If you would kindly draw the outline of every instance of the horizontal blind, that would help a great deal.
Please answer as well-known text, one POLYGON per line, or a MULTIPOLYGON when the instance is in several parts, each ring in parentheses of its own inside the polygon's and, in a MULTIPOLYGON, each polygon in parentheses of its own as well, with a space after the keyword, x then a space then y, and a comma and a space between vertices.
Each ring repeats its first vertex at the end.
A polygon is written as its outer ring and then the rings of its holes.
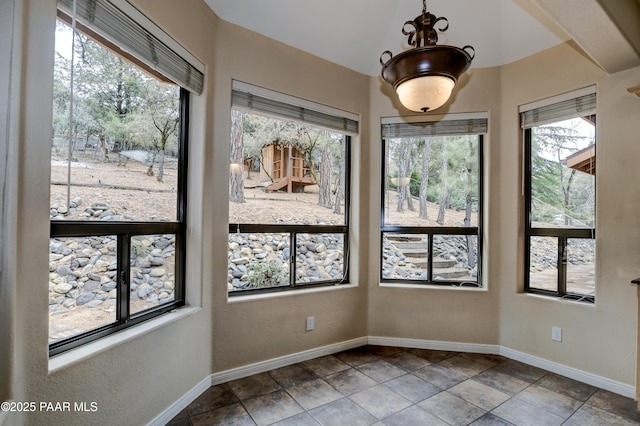
MULTIPOLYGON (((359 123, 356 119, 321 111, 320 104, 316 109, 311 101, 304 101, 305 106, 287 102, 253 93, 244 89, 234 88, 232 91, 232 107, 250 112, 262 113, 270 116, 295 120, 342 132, 354 134, 358 134, 359 123)), ((249 85, 243 85, 244 88, 249 85)))
POLYGON ((392 123, 382 124, 382 138, 424 137, 429 136, 463 135, 474 134, 483 134, 487 132, 488 128, 488 122, 487 118, 470 118, 466 119, 447 119, 440 121, 414 122, 392 123))
POLYGON ((529 109, 521 108, 521 124, 522 128, 529 128, 579 117, 583 117, 592 115, 596 113, 596 98, 595 87, 593 92, 562 100, 557 102, 539 106, 529 109))
MULTIPOLYGON (((201 71, 168 46, 154 34, 132 18, 108 0, 76 0, 76 19, 80 23, 132 55, 153 69, 158 71, 177 84, 196 94, 202 94, 204 75, 201 71)), ((74 0, 58 0, 58 9, 69 16, 73 16, 74 0)))

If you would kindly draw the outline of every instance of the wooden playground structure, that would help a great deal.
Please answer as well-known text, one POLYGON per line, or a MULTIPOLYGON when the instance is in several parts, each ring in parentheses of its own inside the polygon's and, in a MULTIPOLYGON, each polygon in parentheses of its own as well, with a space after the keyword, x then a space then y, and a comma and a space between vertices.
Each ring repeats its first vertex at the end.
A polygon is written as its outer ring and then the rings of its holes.
POLYGON ((304 192, 304 187, 317 184, 316 180, 303 155, 294 147, 290 145, 275 142, 262 148, 262 165, 260 175, 260 179, 262 182, 271 180, 271 184, 265 187, 266 192, 285 190, 289 193, 297 193, 304 192))

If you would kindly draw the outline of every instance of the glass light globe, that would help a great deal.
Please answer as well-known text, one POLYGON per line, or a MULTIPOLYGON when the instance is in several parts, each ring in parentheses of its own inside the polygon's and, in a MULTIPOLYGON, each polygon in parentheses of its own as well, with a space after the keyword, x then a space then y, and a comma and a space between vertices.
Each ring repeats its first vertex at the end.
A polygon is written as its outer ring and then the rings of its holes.
POLYGON ((425 76, 423 77, 415 78, 402 83, 398 86, 396 91, 400 101, 407 109, 418 112, 422 112, 431 111, 438 108, 444 104, 449 98, 456 83, 450 78, 442 76, 425 76))

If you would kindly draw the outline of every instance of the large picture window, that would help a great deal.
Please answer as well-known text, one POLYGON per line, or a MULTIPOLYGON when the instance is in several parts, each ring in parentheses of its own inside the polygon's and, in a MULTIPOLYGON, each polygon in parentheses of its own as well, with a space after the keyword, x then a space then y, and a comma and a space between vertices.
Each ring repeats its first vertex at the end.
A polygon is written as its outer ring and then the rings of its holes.
POLYGON ((575 93, 563 95, 558 99, 549 100, 521 108, 521 120, 524 131, 525 161, 525 291, 590 302, 595 301, 595 184, 596 162, 595 151, 596 101, 595 88, 588 88, 575 93))
POLYGON ((488 127, 485 114, 434 116, 433 121, 407 122, 392 119, 382 125, 384 166, 382 184, 381 233, 381 281, 387 283, 406 283, 481 287, 482 205, 482 168, 483 136, 488 127))
MULTIPOLYGON (((137 52, 121 33, 121 29, 147 30, 107 0, 94 2, 60 0, 55 38, 54 97, 51 149, 49 278, 49 332, 50 354, 55 354, 157 316, 185 304, 184 281, 188 112, 190 92, 180 85, 187 83, 162 60, 185 61, 149 32, 147 46, 153 44, 163 52, 154 67, 150 67, 143 51, 137 52), (111 30, 103 27, 105 16, 112 21, 111 30)), ((196 92, 201 89, 202 74, 188 88, 196 92)))
POLYGON ((228 289, 230 295, 295 289, 321 285, 334 285, 348 282, 349 251, 350 149, 351 134, 357 133, 357 116, 239 82, 234 82, 230 145, 228 289))

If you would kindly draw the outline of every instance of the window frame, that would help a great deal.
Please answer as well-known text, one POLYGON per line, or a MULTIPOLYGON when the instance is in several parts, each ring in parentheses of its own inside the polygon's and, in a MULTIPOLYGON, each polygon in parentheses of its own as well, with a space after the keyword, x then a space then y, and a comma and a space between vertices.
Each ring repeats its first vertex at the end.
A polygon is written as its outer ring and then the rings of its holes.
POLYGON ((116 286, 118 298, 116 304, 116 318, 114 322, 49 343, 49 357, 53 356, 157 317, 185 305, 186 282, 185 277, 186 252, 188 170, 188 154, 190 91, 180 86, 179 95, 180 102, 179 111, 178 159, 176 221, 138 222, 116 221, 111 222, 72 220, 50 220, 50 238, 85 237, 115 235, 118 241, 116 286), (131 237, 158 234, 175 234, 175 285, 173 301, 161 304, 133 314, 130 313, 130 255, 131 237))
MULTIPOLYGON (((520 120, 520 125, 522 129, 522 152, 523 218, 524 223, 523 240, 523 272, 524 276, 523 285, 524 293, 536 294, 546 296, 583 302, 591 304, 595 304, 595 295, 589 295, 567 292, 567 265, 566 258, 568 239, 590 239, 596 242, 595 216, 593 228, 572 228, 568 227, 556 228, 540 228, 532 227, 532 174, 533 160, 532 156, 533 128, 574 118, 596 116, 597 112, 597 93, 595 84, 575 90, 519 106, 520 120), (557 238, 558 246, 556 258, 557 276, 556 291, 537 288, 532 288, 530 284, 531 252, 531 237, 548 237, 557 238)), ((594 186, 595 195, 594 202, 594 214, 597 207, 597 190, 594 186)), ((595 119, 593 123, 597 127, 595 119)))
POLYGON ((248 234, 253 233, 264 234, 268 233, 279 234, 289 234, 290 255, 289 260, 289 284, 280 286, 227 291, 228 297, 236 297, 246 295, 270 293, 345 284, 350 282, 349 270, 350 256, 349 243, 350 245, 351 187, 351 136, 344 133, 345 148, 344 191, 345 223, 341 225, 309 225, 287 224, 257 224, 229 223, 228 228, 229 235, 236 233, 248 234), (307 283, 296 283, 296 261, 297 251, 296 238, 297 234, 343 234, 343 275, 341 280, 331 280, 315 281, 307 283))
POLYGON ((359 116, 350 112, 304 99, 291 95, 237 80, 233 80, 232 85, 230 110, 236 110, 245 113, 253 113, 285 121, 295 121, 344 135, 344 223, 339 225, 319 225, 236 223, 228 222, 228 237, 235 233, 260 233, 289 234, 289 285, 227 291, 228 297, 234 298, 246 295, 271 293, 345 284, 350 283, 350 240, 352 165, 352 138, 359 133, 359 116), (297 251, 296 238, 297 234, 343 234, 342 256, 343 260, 343 271, 341 279, 306 282, 296 282, 296 265, 297 251))
POLYGON ((524 240, 524 289, 526 293, 536 294, 589 303, 595 303, 595 295, 567 292, 567 245, 569 239, 587 239, 596 240, 596 231, 595 226, 591 228, 578 228, 564 227, 560 228, 546 227, 532 227, 532 172, 533 162, 532 141, 533 137, 532 132, 534 126, 524 129, 524 215, 525 219, 524 240), (534 287, 530 286, 531 258, 531 237, 548 237, 557 238, 558 249, 556 255, 557 274, 556 291, 534 287))
MULTIPOLYGON (((422 286, 453 287, 484 288, 482 279, 483 249, 484 175, 484 133, 468 133, 469 136, 476 136, 478 140, 478 213, 477 226, 473 227, 417 226, 385 225, 385 195, 387 172, 386 146, 387 142, 383 135, 382 139, 381 196, 380 249, 379 278, 380 282, 385 284, 404 285, 408 284, 422 286), (477 237, 477 274, 475 283, 465 280, 433 280, 433 246, 434 238, 440 235, 471 235, 477 237), (384 278, 384 234, 416 234, 428 236, 427 269, 427 280, 392 278, 384 278)), ((454 136, 451 134, 444 134, 440 135, 426 135, 426 137, 433 136, 454 136)))

